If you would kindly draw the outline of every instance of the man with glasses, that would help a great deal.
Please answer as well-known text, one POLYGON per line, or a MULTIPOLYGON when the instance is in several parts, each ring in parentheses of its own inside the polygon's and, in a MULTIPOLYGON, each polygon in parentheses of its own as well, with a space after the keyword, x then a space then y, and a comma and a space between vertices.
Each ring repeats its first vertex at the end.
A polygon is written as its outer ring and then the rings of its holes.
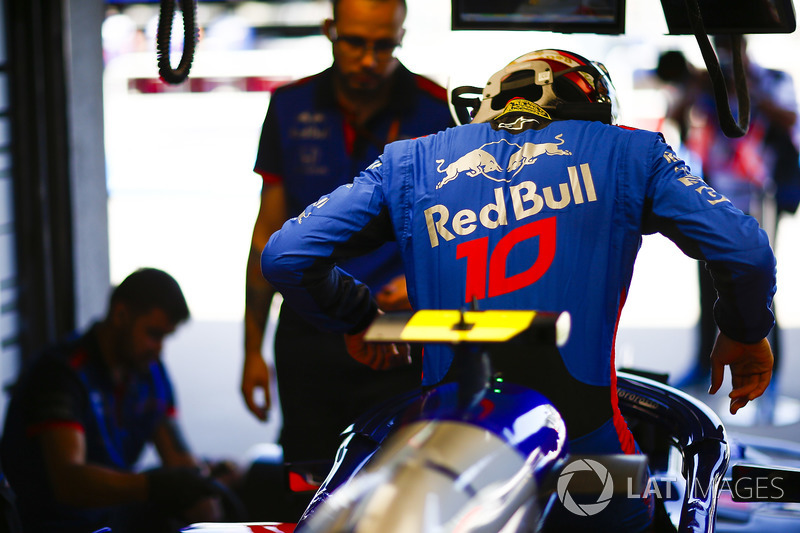
MULTIPOLYGON (((275 290, 260 275, 260 254, 268 239, 290 217, 302 218, 305 207, 333 188, 348 182, 380 154, 387 143, 434 133, 452 125, 444 88, 406 69, 393 54, 404 36, 405 0, 333 0, 333 18, 325 21, 322 29, 333 45, 333 66, 318 74, 280 88, 273 93, 262 131, 255 169, 263 178, 261 205, 254 228, 248 264, 245 321, 245 358, 241 390, 250 411, 261 420, 266 420, 270 403, 268 369, 261 352, 270 301, 275 290), (259 403, 254 396, 258 388, 264 391, 265 400, 259 403)), ((349 358, 341 335, 324 332, 283 305, 275 337, 275 355, 283 422, 280 440, 286 462, 333 459, 339 442, 339 434, 360 414, 381 401, 420 384, 421 363, 392 371, 378 372, 349 358)), ((391 242, 370 255, 341 266, 368 283, 384 310, 398 310, 410 307, 397 244, 391 242)))

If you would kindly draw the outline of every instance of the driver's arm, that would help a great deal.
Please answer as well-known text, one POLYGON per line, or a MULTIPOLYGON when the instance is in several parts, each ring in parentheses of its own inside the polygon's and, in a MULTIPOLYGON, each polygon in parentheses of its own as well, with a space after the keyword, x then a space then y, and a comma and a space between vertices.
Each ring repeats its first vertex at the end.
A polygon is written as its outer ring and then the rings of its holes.
POLYGON ((261 272, 284 296, 284 305, 288 304, 304 318, 324 330, 353 334, 361 332, 370 324, 377 312, 378 307, 367 286, 339 268, 337 264, 347 259, 366 254, 395 237, 381 184, 381 166, 376 164, 360 174, 352 183, 340 187, 306 208, 301 215, 286 222, 270 239, 261 256, 261 272))
POLYGON ((653 228, 670 238, 686 255, 705 262, 713 278, 718 297, 714 307, 714 316, 721 333, 711 354, 712 372, 711 394, 721 386, 725 366, 729 366, 733 378, 730 409, 732 413, 763 393, 771 379, 773 360, 771 349, 765 338, 775 324, 771 306, 776 287, 776 261, 767 236, 756 220, 735 208, 728 199, 714 190, 700 178, 691 174, 687 167, 662 140, 655 147, 653 174, 649 189, 652 206, 646 217, 645 228, 653 228))

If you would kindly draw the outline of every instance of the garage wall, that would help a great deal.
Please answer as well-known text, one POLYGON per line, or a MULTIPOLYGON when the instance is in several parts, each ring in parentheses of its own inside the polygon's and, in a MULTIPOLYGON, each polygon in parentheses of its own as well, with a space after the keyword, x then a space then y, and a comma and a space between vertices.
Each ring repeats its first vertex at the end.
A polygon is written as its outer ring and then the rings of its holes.
POLYGON ((102 61, 101 26, 105 8, 104 0, 0 0, 0 422, 5 411, 7 386, 15 381, 22 360, 34 356, 43 347, 83 326, 103 312, 109 289, 107 216, 102 108, 102 61))
POLYGON ((81 330, 104 313, 110 289, 106 171, 103 114, 103 63, 101 29, 106 7, 103 0, 68 0, 65 9, 66 88, 69 143, 70 190, 72 206, 72 244, 75 327, 81 330))

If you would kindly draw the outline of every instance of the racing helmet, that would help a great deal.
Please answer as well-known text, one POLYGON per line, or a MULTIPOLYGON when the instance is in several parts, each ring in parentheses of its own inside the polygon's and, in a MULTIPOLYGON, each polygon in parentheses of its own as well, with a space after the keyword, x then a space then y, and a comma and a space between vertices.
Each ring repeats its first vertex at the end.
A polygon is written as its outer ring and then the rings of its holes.
MULTIPOLYGON (((487 122, 500 114, 511 99, 521 97, 537 104, 545 110, 553 120, 575 119, 597 121, 612 124, 616 122, 618 106, 614 87, 607 70, 601 63, 589 60, 575 53, 553 49, 545 49, 531 52, 519 57, 490 77, 484 88, 472 122, 487 122)), ((458 105, 455 100, 460 96, 455 90, 453 94, 454 108, 458 105)))

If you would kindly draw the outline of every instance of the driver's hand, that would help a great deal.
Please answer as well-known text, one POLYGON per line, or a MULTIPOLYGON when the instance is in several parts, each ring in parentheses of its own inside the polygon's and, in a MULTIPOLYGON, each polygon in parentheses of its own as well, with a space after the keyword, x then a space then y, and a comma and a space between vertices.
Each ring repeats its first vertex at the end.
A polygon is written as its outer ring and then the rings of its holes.
POLYGON ((256 354, 249 354, 245 356, 243 370, 241 385, 241 392, 249 411, 255 415, 259 420, 263 421, 267 420, 270 407, 270 394, 269 389, 270 375, 266 363, 260 353, 256 354), (256 403, 255 392, 260 388, 263 392, 264 401, 260 404, 256 403))
POLYGON ((375 299, 380 309, 385 312, 398 311, 408 311, 412 309, 408 296, 406 278, 402 274, 394 278, 381 288, 381 290, 375 294, 375 299))
POLYGON ((734 414, 749 402, 762 395, 770 383, 774 361, 773 355, 769 342, 765 339, 753 344, 740 343, 720 333, 717 338, 711 356, 711 386, 708 394, 715 394, 721 386, 723 381, 725 366, 730 367, 732 382, 732 390, 729 394, 730 400, 730 413, 734 414))
POLYGON ((348 353, 357 361, 368 366, 374 370, 386 370, 411 364, 410 348, 408 344, 382 343, 368 343, 364 342, 364 337, 367 329, 357 334, 351 335, 344 335, 345 342, 348 353))

